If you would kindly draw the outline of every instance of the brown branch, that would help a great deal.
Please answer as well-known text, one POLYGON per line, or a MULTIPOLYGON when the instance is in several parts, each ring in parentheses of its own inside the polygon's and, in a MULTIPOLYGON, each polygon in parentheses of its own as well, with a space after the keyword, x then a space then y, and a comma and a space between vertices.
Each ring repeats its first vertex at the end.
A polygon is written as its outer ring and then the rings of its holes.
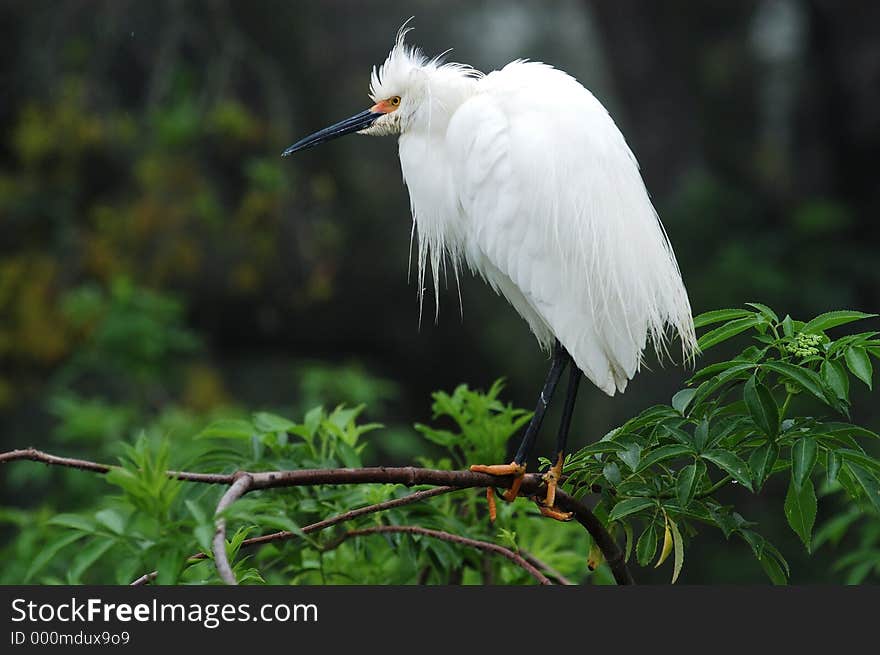
POLYGON ((551 581, 533 565, 527 561, 519 554, 505 547, 493 543, 471 539, 450 533, 416 526, 398 525, 382 525, 362 529, 358 529, 347 532, 340 539, 333 543, 331 547, 336 547, 347 539, 354 537, 386 533, 397 533, 416 534, 474 548, 502 556, 513 562, 525 570, 542 585, 551 585, 551 581))
MULTIPOLYGON (((459 488, 446 486, 430 489, 413 493, 403 497, 352 510, 324 520, 305 526, 300 530, 305 534, 316 532, 361 516, 411 504, 431 497, 459 490, 459 488)), ((283 531, 248 539, 242 543, 242 547, 256 546, 271 542, 288 540, 298 537, 296 533, 288 531, 283 531)))
MULTIPOLYGON (((147 584, 153 580, 158 576, 158 571, 153 571, 143 575, 130 583, 129 586, 142 586, 147 584)), ((198 559, 203 559, 204 557, 204 553, 198 553, 203 556, 203 557, 198 559)))
MULTIPOLYGON (((53 465, 89 471, 104 474, 123 467, 116 465, 103 464, 85 460, 56 456, 34 448, 26 448, 0 453, 0 464, 14 461, 27 460, 53 465)), ((171 470, 166 472, 169 477, 187 481, 211 484, 232 484, 235 480, 237 474, 212 474, 175 471, 171 470)))
POLYGON ((561 585, 573 585, 577 584, 573 582, 553 567, 520 548, 520 553, 526 561, 533 565, 547 574, 551 577, 556 579, 561 585))
POLYGON ((252 482, 252 477, 246 473, 239 476, 224 494, 218 504, 215 512, 216 526, 214 538, 212 543, 215 565, 220 576, 227 584, 236 585, 237 581, 228 560, 226 552, 226 520, 220 515, 237 500, 250 490, 252 482))
MULTIPOLYGON (((455 487, 437 487, 431 489, 415 492, 406 496, 370 505, 352 510, 321 521, 304 526, 301 530, 301 534, 310 534, 359 517, 418 502, 435 496, 461 490, 455 487)), ((263 545, 272 542, 290 540, 299 537, 298 533, 286 531, 277 532, 247 539, 241 543, 241 548, 263 545)), ((135 579, 129 586, 141 586, 155 579, 158 574, 156 570, 135 579)), ((188 562, 199 561, 208 557, 203 551, 189 557, 188 562)))
MULTIPOLYGON (((214 484, 233 484, 245 474, 252 480, 247 490, 300 486, 376 483, 396 483, 408 486, 421 485, 449 486, 458 488, 491 487, 510 487, 513 476, 496 476, 468 471, 433 470, 414 467, 369 467, 365 468, 311 469, 261 472, 240 472, 233 474, 211 474, 168 471, 170 477, 187 481, 214 484)), ((589 532, 602 552, 618 584, 635 584, 624 560, 622 551, 603 525, 584 503, 559 489, 556 499, 557 508, 572 513, 574 518, 589 532)), ((0 453, 0 464, 17 460, 29 460, 104 473, 119 467, 50 455, 34 448, 0 453)), ((540 493, 544 484, 540 475, 530 474, 525 476, 521 489, 521 495, 532 496, 540 493)))

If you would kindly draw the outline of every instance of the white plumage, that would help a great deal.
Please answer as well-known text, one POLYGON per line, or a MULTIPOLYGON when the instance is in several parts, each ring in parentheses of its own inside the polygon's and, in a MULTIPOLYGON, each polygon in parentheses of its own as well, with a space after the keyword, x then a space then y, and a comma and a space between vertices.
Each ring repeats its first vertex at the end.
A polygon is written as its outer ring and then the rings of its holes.
POLYGON ((566 73, 539 62, 515 61, 487 76, 462 64, 443 64, 404 44, 403 28, 385 63, 373 72, 370 89, 375 105, 369 110, 292 146, 288 153, 356 129, 365 134, 399 134, 399 152, 403 175, 410 197, 417 244, 419 294, 424 291, 426 271, 430 267, 439 310, 439 282, 447 262, 456 278, 461 264, 483 277, 526 320, 542 347, 548 350, 557 338, 586 376, 609 396, 623 389, 638 370, 648 341, 663 355, 669 335, 679 336, 686 359, 697 349, 690 305, 670 243, 646 192, 636 160, 607 111, 591 93, 566 73))
MULTIPOLYGON (((545 350, 558 338, 587 377, 609 395, 622 391, 638 369, 648 338, 662 351, 669 328, 680 337, 685 356, 691 356, 696 345, 689 301, 668 239, 647 194, 635 158, 607 111, 590 92, 567 74, 542 63, 517 61, 485 76, 468 67, 429 60, 403 43, 403 32, 384 65, 373 76, 371 92, 374 101, 398 95, 402 100, 394 126, 400 130, 399 151, 404 179, 409 191, 418 243, 419 289, 424 289, 425 268, 430 264, 436 294, 445 255, 455 270, 462 261, 479 274, 519 312, 545 350)), ((383 132, 384 125, 377 125, 364 132, 383 132)))

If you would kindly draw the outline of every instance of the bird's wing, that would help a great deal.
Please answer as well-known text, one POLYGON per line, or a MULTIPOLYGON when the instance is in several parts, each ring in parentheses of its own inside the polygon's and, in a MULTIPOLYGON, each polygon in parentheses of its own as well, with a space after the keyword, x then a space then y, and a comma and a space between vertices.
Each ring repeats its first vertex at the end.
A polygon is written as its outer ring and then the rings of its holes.
POLYGON ((446 134, 446 151, 453 168, 458 199, 469 228, 467 260, 478 271, 493 267, 511 280, 593 383, 610 395, 623 389, 638 369, 648 336, 662 350, 669 325, 681 338, 685 353, 692 353, 695 341, 689 302, 669 242, 648 197, 634 157, 606 110, 588 91, 567 74, 539 63, 515 62, 481 80, 479 93, 455 111, 446 134))

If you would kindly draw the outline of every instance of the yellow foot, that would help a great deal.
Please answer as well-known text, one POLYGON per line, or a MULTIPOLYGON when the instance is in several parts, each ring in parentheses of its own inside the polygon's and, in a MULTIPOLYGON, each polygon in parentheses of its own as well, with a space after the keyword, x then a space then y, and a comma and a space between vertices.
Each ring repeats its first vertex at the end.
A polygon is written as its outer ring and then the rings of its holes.
POLYGON ((538 507, 542 515, 556 520, 566 522, 572 520, 574 514, 570 512, 566 512, 550 507, 546 507, 538 501, 538 507))
POLYGON ((484 473, 491 475, 500 476, 513 475, 514 479, 510 488, 503 496, 505 500, 510 501, 514 500, 517 496, 526 471, 525 465, 517 464, 515 461, 509 464, 493 465, 470 465, 470 471, 484 473))
POLYGON ((555 503, 556 493, 559 481, 561 477, 563 465, 563 457, 561 453, 558 456, 556 464, 549 469, 542 478, 547 486, 547 492, 543 502, 537 501, 542 515, 562 521, 568 521, 572 519, 573 514, 570 512, 565 512, 555 509, 555 503))

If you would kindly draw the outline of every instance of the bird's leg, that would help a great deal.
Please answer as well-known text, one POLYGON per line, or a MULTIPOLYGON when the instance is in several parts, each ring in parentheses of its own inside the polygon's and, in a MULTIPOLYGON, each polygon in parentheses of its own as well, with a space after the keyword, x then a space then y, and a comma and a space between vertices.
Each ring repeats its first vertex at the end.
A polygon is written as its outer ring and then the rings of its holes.
POLYGON ((564 455, 574 407, 580 380, 581 373, 576 364, 572 360, 569 376, 569 380, 562 417, 558 432, 555 462, 543 477, 547 487, 547 492, 543 503, 539 501, 539 507, 543 515, 563 521, 570 520, 572 515, 568 512, 561 512, 555 508, 555 500, 557 487, 562 474, 564 455))
POLYGON ((526 461, 534 445, 546 411, 564 368, 569 360, 569 355, 557 340, 554 349, 551 366, 546 378, 533 415, 527 427, 522 441, 512 463, 500 465, 474 465, 470 466, 470 471, 487 473, 493 475, 515 475, 514 480, 510 488, 503 496, 505 500, 512 501, 517 497, 526 469, 526 461))

